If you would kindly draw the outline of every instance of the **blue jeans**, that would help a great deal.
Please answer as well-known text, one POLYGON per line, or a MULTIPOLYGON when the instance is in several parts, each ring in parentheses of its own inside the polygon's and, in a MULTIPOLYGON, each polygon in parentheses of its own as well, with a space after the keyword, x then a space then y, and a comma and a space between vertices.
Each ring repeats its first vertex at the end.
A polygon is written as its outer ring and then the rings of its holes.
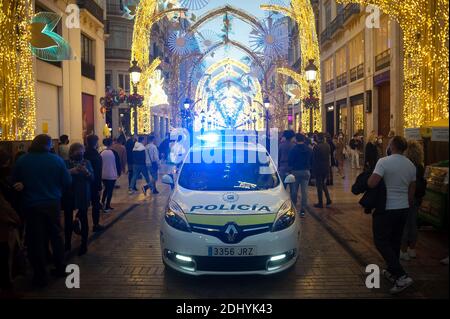
POLYGON ((148 186, 150 186, 150 180, 148 172, 147 167, 146 165, 134 165, 133 168, 133 175, 130 187, 132 190, 136 189, 136 186, 137 180, 140 174, 142 174, 143 175, 148 186))
POLYGON ((307 195, 308 185, 311 175, 309 170, 302 170, 298 171, 294 171, 291 173, 295 176, 296 180, 294 184, 293 183, 290 189, 291 189, 291 199, 295 206, 297 203, 298 191, 300 187, 301 189, 301 211, 304 211, 306 209, 308 202, 307 195))

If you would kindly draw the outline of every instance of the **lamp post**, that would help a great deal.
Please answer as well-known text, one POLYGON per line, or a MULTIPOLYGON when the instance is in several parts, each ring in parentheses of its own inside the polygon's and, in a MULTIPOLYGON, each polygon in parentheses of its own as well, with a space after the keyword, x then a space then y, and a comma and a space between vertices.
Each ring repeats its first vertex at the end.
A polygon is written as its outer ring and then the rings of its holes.
MULTIPOLYGON (((306 79, 309 84, 309 95, 310 101, 312 101, 314 97, 313 86, 314 82, 316 81, 318 68, 316 66, 314 62, 314 59, 309 59, 309 62, 305 69, 305 71, 306 79)), ((319 106, 315 105, 305 105, 306 108, 309 108, 310 112, 310 132, 314 131, 313 130, 313 109, 317 108, 319 106)))
MULTIPOLYGON (((140 67, 138 65, 136 60, 135 59, 132 61, 132 65, 129 70, 131 80, 133 87, 133 96, 137 96, 138 93, 137 90, 138 83, 139 84, 142 71, 140 67)), ((131 107, 133 107, 134 113, 134 135, 137 136, 138 132, 138 125, 137 106, 142 106, 137 103, 133 103, 132 102, 131 107)))
POLYGON ((264 108, 265 114, 265 120, 266 138, 266 148, 269 152, 270 146, 270 110, 269 112, 270 106, 270 100, 268 96, 265 96, 263 100, 263 101, 262 105, 261 102, 255 100, 255 102, 262 106, 264 108))

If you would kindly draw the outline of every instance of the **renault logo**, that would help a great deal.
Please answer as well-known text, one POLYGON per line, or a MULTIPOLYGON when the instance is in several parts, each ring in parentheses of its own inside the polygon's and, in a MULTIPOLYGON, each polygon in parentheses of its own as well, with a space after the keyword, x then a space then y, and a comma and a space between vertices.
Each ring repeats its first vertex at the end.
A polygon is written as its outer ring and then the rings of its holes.
POLYGON ((236 202, 238 200, 239 196, 235 193, 227 193, 223 195, 223 200, 227 202, 236 202))
POLYGON ((228 242, 234 242, 238 234, 238 230, 237 227, 233 224, 229 224, 226 226, 225 233, 227 237, 228 242))

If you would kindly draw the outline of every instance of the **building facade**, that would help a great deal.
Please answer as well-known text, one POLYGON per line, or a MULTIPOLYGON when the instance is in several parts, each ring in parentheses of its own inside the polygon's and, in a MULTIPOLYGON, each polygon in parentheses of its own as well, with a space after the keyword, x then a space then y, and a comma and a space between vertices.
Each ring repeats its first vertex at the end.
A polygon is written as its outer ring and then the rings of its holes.
POLYGON ((73 59, 59 62, 48 62, 34 57, 34 66, 36 82, 36 134, 46 133, 55 138, 66 133, 72 142, 77 141, 81 142, 88 134, 96 134, 103 137, 105 120, 100 111, 99 98, 104 95, 104 76, 105 72, 104 55, 104 45, 105 41, 104 28, 104 5, 102 0, 80 0, 76 1, 50 0, 36 0, 34 4, 35 12, 54 12, 62 17, 54 31, 63 37, 69 44, 73 53, 73 59), (66 13, 68 4, 77 4, 80 9, 79 13, 80 20, 79 27, 67 27, 66 20, 71 12, 66 13))
POLYGON ((400 27, 397 23, 375 8, 354 4, 342 5, 333 0, 319 0, 318 7, 318 21, 321 62, 323 116, 324 130, 332 135, 342 131, 346 137, 359 133, 367 136, 373 131, 386 137, 391 130, 401 134, 403 131, 402 82, 402 44, 400 27))

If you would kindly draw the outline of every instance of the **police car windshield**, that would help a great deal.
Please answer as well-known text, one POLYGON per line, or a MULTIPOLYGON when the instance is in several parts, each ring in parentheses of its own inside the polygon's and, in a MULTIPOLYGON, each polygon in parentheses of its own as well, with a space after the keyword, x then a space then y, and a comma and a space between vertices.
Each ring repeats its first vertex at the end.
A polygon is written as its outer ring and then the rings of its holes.
MULTIPOLYGON (((202 191, 246 191, 265 190, 277 187, 280 182, 275 168, 265 153, 256 154, 256 152, 247 151, 240 155, 234 154, 233 161, 213 162, 205 163, 205 161, 196 162, 191 160, 183 165, 178 182, 181 187, 191 190, 202 191), (257 160, 265 158, 267 160, 257 160)), ((191 156, 192 159, 197 157, 191 156)))

